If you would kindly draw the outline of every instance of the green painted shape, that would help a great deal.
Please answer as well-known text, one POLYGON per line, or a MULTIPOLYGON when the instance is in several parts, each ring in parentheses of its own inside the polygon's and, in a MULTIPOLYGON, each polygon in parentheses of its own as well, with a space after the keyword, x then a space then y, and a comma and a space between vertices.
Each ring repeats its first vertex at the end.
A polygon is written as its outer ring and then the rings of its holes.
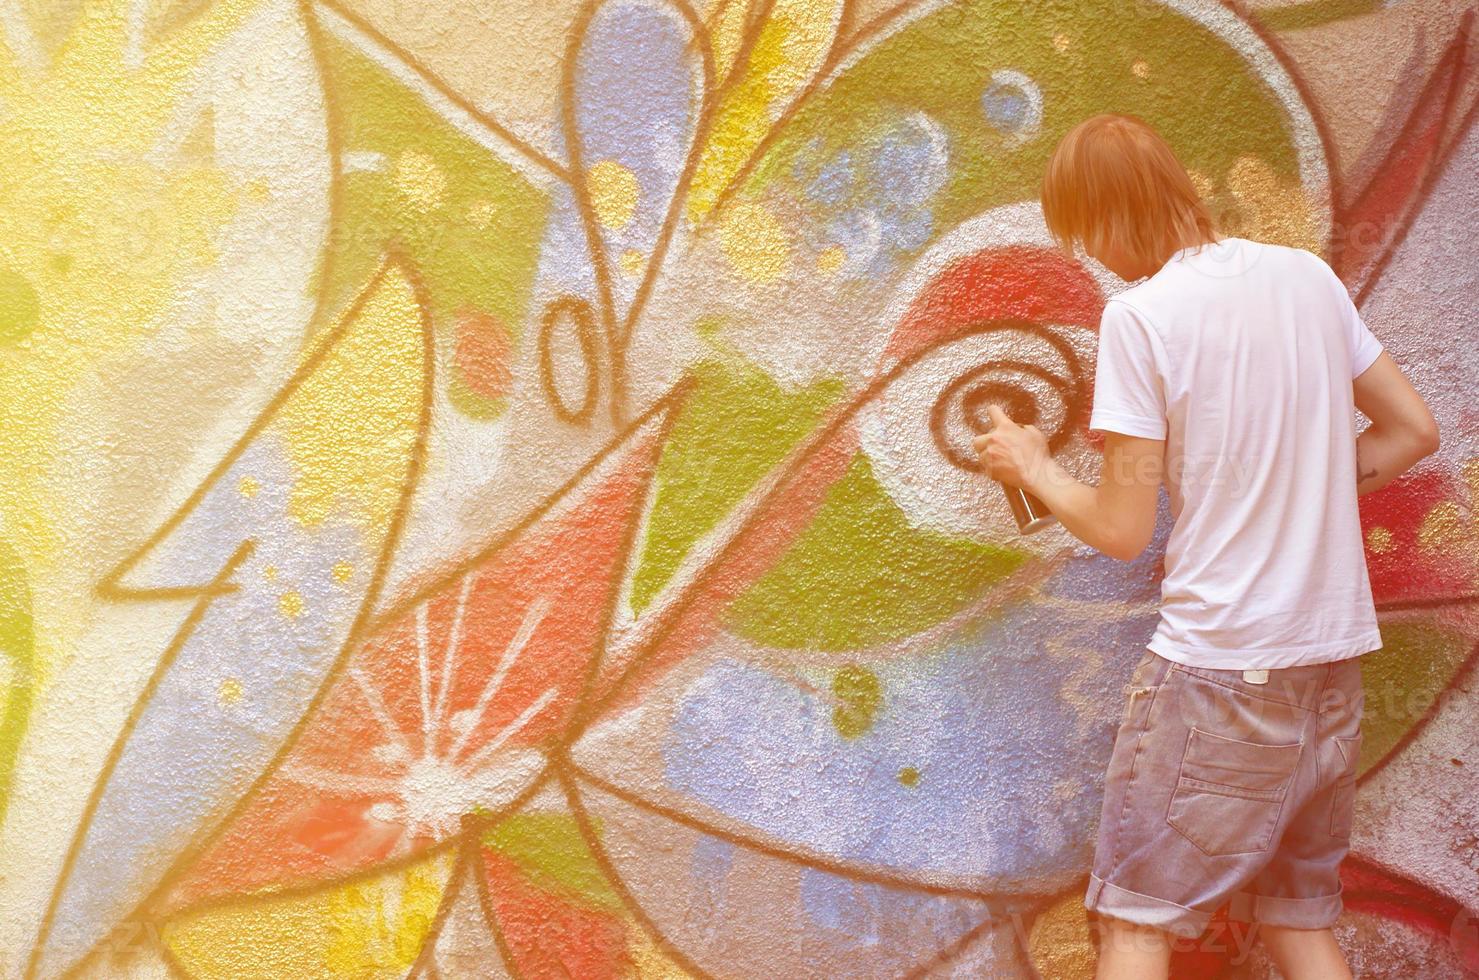
POLYGON ((913 525, 876 480, 867 456, 858 453, 843 476, 828 491, 814 519, 778 563, 731 605, 724 616, 726 628, 755 642, 779 648, 844 651, 904 638, 934 625, 975 601, 1026 561, 1025 552, 968 540, 913 525))
MULTIPOLYGON (((386 162, 379 170, 347 169, 342 175, 342 207, 331 243, 331 309, 342 310, 380 265, 386 241, 398 242, 413 261, 426 286, 434 322, 440 334, 451 337, 458 312, 477 310, 490 314, 513 332, 511 350, 520 339, 550 209, 549 195, 508 162, 464 135, 381 67, 333 37, 324 38, 332 124, 338 137, 341 155, 381 154, 386 162), (432 207, 418 208, 397 185, 398 161, 417 161, 404 169, 411 174, 439 173, 441 188, 432 207), (469 215, 476 206, 486 208, 486 220, 481 227, 469 215)), ((483 406, 482 418, 499 414, 507 402, 501 399, 483 406)), ((453 404, 466 411, 469 399, 487 401, 467 390, 453 404)), ((425 178, 411 181, 413 187, 429 186, 425 178)))
POLYGON ((1145 0, 1083 0, 1025 3, 1012 0, 982 0, 946 7, 916 20, 879 44, 801 111, 752 176, 744 193, 758 196, 769 182, 788 180, 799 160, 804 171, 818 144, 827 151, 871 146, 882 123, 923 110, 949 134, 950 180, 930 202, 936 236, 969 217, 1005 203, 1037 199, 1047 158, 1063 133, 1088 115, 1110 111, 1133 113, 1158 127, 1187 167, 1219 179, 1239 156, 1257 155, 1281 177, 1294 182, 1299 173, 1290 123, 1275 94, 1223 39, 1183 15, 1145 0), (1016 70, 1032 78, 1044 95, 1040 133, 1019 145, 989 124, 979 99, 998 69, 1016 70), (1150 67, 1147 79, 1136 78, 1131 66, 1142 59, 1150 67), (1061 54, 1052 43, 1061 34, 1069 45, 1061 54))
POLYGON ((1380 9, 1385 5, 1382 0, 1312 0, 1306 2, 1259 9, 1251 14, 1262 26, 1275 31, 1286 31, 1313 27, 1366 15, 1380 9))
POLYGON ((8 679, 0 690, 0 706, 4 707, 0 714, 0 825, 4 824, 19 747, 29 719, 34 699, 34 629, 28 580, 20 559, 8 545, 0 541, 0 654, 6 661, 8 679))
POLYGON ((39 297, 29 279, 9 266, 0 266, 0 344, 15 343, 30 335, 39 324, 41 314, 39 297))
MULTIPOLYGON (((616 911, 624 908, 619 896, 610 886, 573 817, 567 814, 530 812, 510 814, 482 835, 482 844, 514 862, 536 887, 607 910, 616 911)), ((592 816, 595 833, 600 834, 600 821, 592 816)))
POLYGON ((1383 648, 1362 657, 1361 664, 1365 700, 1362 747, 1359 765, 1361 774, 1385 757, 1427 712, 1452 682, 1456 674, 1473 651, 1473 640, 1430 623, 1384 623, 1381 628, 1383 648))
POLYGON ((865 666, 847 663, 834 674, 831 691, 838 702, 832 713, 833 725, 844 738, 857 738, 871 729, 882 706, 882 685, 876 673, 865 666))
MULTIPOLYGON (((703 360, 691 368, 696 387, 675 420, 657 469, 655 495, 631 591, 631 607, 638 613, 661 591, 698 539, 717 525, 761 478, 810 432, 844 393, 842 382, 828 378, 796 391, 782 388, 770 376, 741 358, 732 356, 723 360, 703 360)), ((720 328, 709 322, 699 328, 712 335, 720 328)))

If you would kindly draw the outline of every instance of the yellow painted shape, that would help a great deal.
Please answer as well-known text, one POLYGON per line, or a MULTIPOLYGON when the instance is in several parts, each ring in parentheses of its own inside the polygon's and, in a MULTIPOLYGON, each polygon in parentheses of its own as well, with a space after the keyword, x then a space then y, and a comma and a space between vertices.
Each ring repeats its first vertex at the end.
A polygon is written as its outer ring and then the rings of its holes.
POLYGON ((239 482, 239 491, 242 497, 249 499, 255 496, 260 489, 260 483, 256 478, 249 476, 243 476, 239 482))
POLYGON ((645 929, 635 926, 631 931, 633 937, 629 950, 632 980, 693 980, 693 975, 689 973, 659 948, 645 929))
POLYGON ((741 45, 751 5, 743 0, 719 0, 722 6, 710 27, 711 46, 715 67, 715 80, 722 83, 728 75, 741 45))
POLYGON ((759 283, 774 281, 784 273, 789 263, 789 247, 785 230, 777 218, 763 205, 746 203, 727 210, 721 228, 720 242, 724 253, 735 270, 748 280, 759 283))
POLYGON ((587 170, 587 184, 593 209, 600 224, 608 230, 617 230, 625 227, 634 215, 640 193, 640 186, 636 176, 631 170, 616 161, 602 159, 587 170))
POLYGON ((1445 500, 1433 507, 1424 518, 1418 532, 1418 544, 1423 551, 1445 550, 1453 547, 1464 532, 1464 520, 1457 503, 1451 500, 1445 500))
POLYGON ((429 154, 415 149, 406 149, 397 158, 393 179, 395 185, 405 203, 412 211, 420 213, 430 212, 442 204, 447 190, 447 177, 429 154))
POLYGON ((720 105, 692 183, 688 204, 689 221, 697 223, 711 211, 721 193, 732 181, 789 104, 821 67, 837 30, 842 0, 776 0, 744 66, 744 76, 732 82, 732 87, 720 105))
POLYGON ((420 311, 410 282, 399 265, 390 266, 334 348, 286 402, 274 427, 283 426, 296 477, 289 497, 288 514, 306 527, 319 524, 332 515, 378 529, 386 528, 399 499, 417 432, 424 369, 420 311))
POLYGON ((619 264, 622 272, 627 276, 636 277, 642 272, 645 264, 645 257, 640 251, 633 249, 627 249, 620 255, 619 264))
POLYGON ((345 584, 352 578, 354 569, 352 564, 342 561, 335 564, 331 571, 332 578, 338 583, 345 584))
POLYGON ((1391 530, 1383 526, 1375 526, 1367 533, 1367 545, 1371 551, 1378 554, 1387 552, 1392 548, 1394 539, 1391 530))
POLYGON ((301 615, 305 608, 305 602, 300 592, 296 591, 289 591, 279 596, 279 611, 285 618, 294 619, 301 615))
POLYGON ((235 678, 228 678, 222 681, 218 691, 218 701, 224 707, 234 706, 242 700, 244 690, 240 681, 235 678))
POLYGON ((842 267, 846 260, 846 254, 842 245, 834 244, 824 249, 818 254, 816 263, 819 270, 830 275, 837 273, 842 267))
POLYGON ((165 924, 162 941, 188 974, 197 980, 325 980, 403 977, 425 942, 452 870, 452 854, 442 853, 401 870, 287 898, 247 896, 238 903, 184 915, 165 924))
POLYGON ((1096 955, 1091 940, 1086 912, 1083 906, 1081 892, 1064 897, 1046 910, 1034 921, 1029 938, 1030 956, 1039 974, 1057 980, 1090 980, 1095 974, 1096 955))
POLYGON ((1277 242, 1318 252, 1322 246, 1319 223, 1304 189, 1292 177, 1286 180, 1278 176, 1268 163, 1258 157, 1244 156, 1235 161, 1225 179, 1225 186, 1245 212, 1247 225, 1235 232, 1246 237, 1277 242))

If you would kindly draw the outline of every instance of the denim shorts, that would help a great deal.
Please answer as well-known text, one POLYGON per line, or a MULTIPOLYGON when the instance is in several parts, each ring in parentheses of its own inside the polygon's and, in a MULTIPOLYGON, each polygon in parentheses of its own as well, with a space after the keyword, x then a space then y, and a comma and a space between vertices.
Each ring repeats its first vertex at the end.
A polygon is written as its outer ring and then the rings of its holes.
POLYGON ((1098 839, 1085 905, 1090 910, 1191 938, 1200 934, 1214 913, 1225 903, 1233 919, 1296 928, 1324 928, 1336 921, 1342 906, 1338 866, 1348 850, 1364 701, 1359 658, 1269 670, 1263 684, 1255 673, 1181 665, 1147 651, 1133 674, 1107 773, 1098 839))

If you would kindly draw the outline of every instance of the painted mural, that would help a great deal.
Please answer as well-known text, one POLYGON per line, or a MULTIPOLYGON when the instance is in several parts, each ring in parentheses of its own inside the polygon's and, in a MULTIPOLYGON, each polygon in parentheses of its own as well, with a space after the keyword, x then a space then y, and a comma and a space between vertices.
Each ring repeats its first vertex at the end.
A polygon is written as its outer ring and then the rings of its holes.
MULTIPOLYGON (((1039 424, 1070 469, 1093 466, 1098 445, 1087 431, 1098 314, 1120 282, 1051 248, 1035 197, 1042 166, 1059 133, 1094 111, 1142 114, 1173 142, 1227 232, 1305 247, 1326 257, 1439 416, 1443 450, 1361 504, 1385 647, 1366 660, 1367 730, 1341 940, 1363 977, 1479 977, 1479 241, 1479 38, 1474 0, 960 0, 0 0, 0 977, 379 978, 1088 978, 1096 933, 1080 905, 1124 682, 1153 626, 1165 532, 1133 563, 1097 556, 1057 530, 1024 539, 968 450, 992 400, 1039 424)), ((1240 923, 1221 921, 1175 959, 1179 977, 1262 977, 1272 971, 1240 923)))

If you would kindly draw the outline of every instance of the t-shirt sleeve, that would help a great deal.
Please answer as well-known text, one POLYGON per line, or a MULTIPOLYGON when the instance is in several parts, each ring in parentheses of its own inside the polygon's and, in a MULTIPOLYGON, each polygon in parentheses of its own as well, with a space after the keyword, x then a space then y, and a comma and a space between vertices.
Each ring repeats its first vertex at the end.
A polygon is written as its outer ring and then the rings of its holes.
POLYGON ((1165 383, 1158 339, 1152 326, 1136 311, 1126 304, 1112 300, 1106 304, 1101 317, 1090 428, 1138 437, 1161 439, 1166 437, 1165 383))
POLYGON ((1383 347, 1366 324, 1342 284, 1341 291, 1343 295, 1344 319, 1350 339, 1352 378, 1357 377, 1370 367, 1382 352, 1383 347))
POLYGON ((1383 347, 1368 327, 1351 298, 1349 292, 1344 283, 1321 257, 1313 256, 1326 277, 1333 291, 1351 355, 1351 375, 1353 379, 1369 368, 1383 351, 1383 347))

